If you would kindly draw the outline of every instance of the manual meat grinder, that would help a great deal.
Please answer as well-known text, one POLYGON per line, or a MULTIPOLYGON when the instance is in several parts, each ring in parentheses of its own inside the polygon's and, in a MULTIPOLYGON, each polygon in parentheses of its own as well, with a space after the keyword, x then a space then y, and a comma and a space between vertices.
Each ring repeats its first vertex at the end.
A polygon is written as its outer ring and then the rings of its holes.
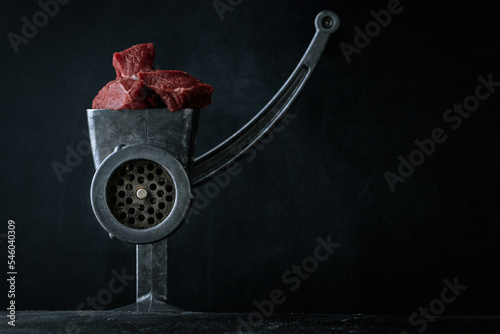
POLYGON ((197 158, 193 158, 199 113, 198 109, 184 109, 174 112, 164 109, 120 110, 91 109, 87 111, 93 157, 97 170, 92 181, 91 200, 93 210, 99 222, 112 238, 136 244, 136 303, 122 309, 142 311, 176 310, 167 304, 167 239, 185 220, 193 200, 192 190, 207 181, 243 156, 268 133, 272 130, 289 109, 307 82, 318 62, 330 35, 339 28, 339 20, 336 14, 330 11, 321 11, 315 19, 316 32, 307 50, 297 67, 279 91, 265 107, 240 130, 212 150, 197 158))

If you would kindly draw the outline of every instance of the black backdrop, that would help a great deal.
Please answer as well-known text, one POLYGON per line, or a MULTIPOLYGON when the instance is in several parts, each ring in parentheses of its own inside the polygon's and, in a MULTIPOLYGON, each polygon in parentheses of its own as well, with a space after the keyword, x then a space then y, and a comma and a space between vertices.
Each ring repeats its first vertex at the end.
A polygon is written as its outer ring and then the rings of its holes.
MULTIPOLYGON (((36 1, 11 1, 0 4, 2 30, 1 60, 2 68, 0 119, 2 152, 1 233, 6 231, 8 218, 17 222, 17 303, 19 309, 73 309, 108 286, 113 270, 134 273, 134 246, 110 240, 94 218, 89 201, 89 189, 94 167, 89 154, 59 181, 52 167, 53 162, 65 163, 67 150, 85 142, 86 112, 98 90, 115 76, 110 55, 138 43, 153 42, 157 51, 156 64, 162 69, 182 69, 215 86, 213 105, 201 112, 197 154, 205 152, 242 126, 271 98, 292 71, 313 36, 315 15, 324 8, 336 11, 343 25, 290 114, 297 115, 251 162, 242 162, 242 174, 232 178, 228 186, 169 240, 169 298, 173 304, 194 311, 254 311, 253 301, 267 299, 274 288, 286 291, 287 301, 276 309, 280 312, 350 312, 410 314, 439 296, 446 278, 469 286, 455 302, 446 306, 445 314, 494 314, 499 312, 497 282, 499 217, 498 166, 497 151, 500 92, 492 93, 455 131, 442 119, 445 111, 474 93, 480 75, 500 82, 498 29, 493 8, 479 2, 440 4, 422 1, 402 1, 403 10, 348 63, 340 50, 340 41, 354 45, 355 27, 363 28, 373 18, 369 11, 387 8, 388 1, 243 1, 219 18, 212 1, 72 1, 59 7, 59 12, 15 53, 7 33, 21 34, 24 15, 29 19, 42 8, 36 1), (399 154, 407 158, 416 147, 413 140, 429 138, 434 128, 443 128, 448 138, 392 193, 383 174, 398 171, 399 154), (284 272, 313 254, 317 237, 328 237, 342 246, 292 293, 280 278, 284 272)), ((134 301, 134 286, 132 282, 103 307, 111 309, 134 301)), ((5 255, 5 237, 0 246, 5 255)))

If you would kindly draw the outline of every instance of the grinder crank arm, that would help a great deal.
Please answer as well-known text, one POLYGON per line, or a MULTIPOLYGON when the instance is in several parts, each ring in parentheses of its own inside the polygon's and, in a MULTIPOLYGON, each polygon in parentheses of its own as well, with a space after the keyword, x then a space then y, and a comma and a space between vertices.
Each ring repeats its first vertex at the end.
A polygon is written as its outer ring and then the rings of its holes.
POLYGON ((263 137, 274 129, 276 125, 288 111, 306 84, 317 64, 328 41, 330 35, 338 29, 340 23, 337 15, 331 11, 326 10, 319 13, 315 20, 316 32, 305 54, 292 74, 278 92, 260 112, 242 128, 216 147, 199 157, 195 159, 191 172, 192 188, 200 186, 241 158, 253 147, 258 144, 263 137))

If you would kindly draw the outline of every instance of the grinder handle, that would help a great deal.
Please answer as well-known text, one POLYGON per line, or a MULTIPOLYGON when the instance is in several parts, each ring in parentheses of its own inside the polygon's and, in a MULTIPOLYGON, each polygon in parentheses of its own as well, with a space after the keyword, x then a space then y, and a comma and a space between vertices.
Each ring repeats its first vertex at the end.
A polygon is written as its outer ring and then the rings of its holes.
POLYGON ((306 84, 318 62, 328 41, 329 36, 338 29, 340 22, 338 16, 332 11, 324 10, 318 14, 315 20, 316 32, 305 54, 292 74, 278 92, 262 110, 242 128, 216 147, 199 157, 195 159, 190 175, 193 188, 199 186, 209 180, 241 158, 260 142, 265 135, 275 129, 278 122, 283 118, 306 84))

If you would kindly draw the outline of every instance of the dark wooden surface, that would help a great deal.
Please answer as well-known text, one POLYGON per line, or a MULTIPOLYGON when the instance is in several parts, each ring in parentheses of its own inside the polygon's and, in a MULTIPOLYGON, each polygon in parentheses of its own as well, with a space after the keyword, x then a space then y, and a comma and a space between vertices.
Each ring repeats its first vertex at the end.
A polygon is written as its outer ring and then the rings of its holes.
MULTIPOLYGON (((238 333, 240 320, 248 318, 249 314, 233 313, 195 313, 191 312, 171 313, 134 313, 115 311, 19 311, 16 315, 16 326, 12 327, 7 324, 6 312, 2 312, 0 328, 0 333, 38 333, 42 334, 55 333, 75 334, 82 333, 238 333)), ((275 314, 264 319, 260 326, 250 327, 250 331, 243 329, 240 333, 348 333, 352 334, 365 333, 401 333, 405 331, 415 334, 420 327, 413 327, 409 325, 407 316, 344 315, 304 314, 275 314)), ((447 333, 500 333, 500 317, 494 316, 478 316, 472 317, 446 316, 437 318, 429 324, 423 332, 428 334, 447 333)))

